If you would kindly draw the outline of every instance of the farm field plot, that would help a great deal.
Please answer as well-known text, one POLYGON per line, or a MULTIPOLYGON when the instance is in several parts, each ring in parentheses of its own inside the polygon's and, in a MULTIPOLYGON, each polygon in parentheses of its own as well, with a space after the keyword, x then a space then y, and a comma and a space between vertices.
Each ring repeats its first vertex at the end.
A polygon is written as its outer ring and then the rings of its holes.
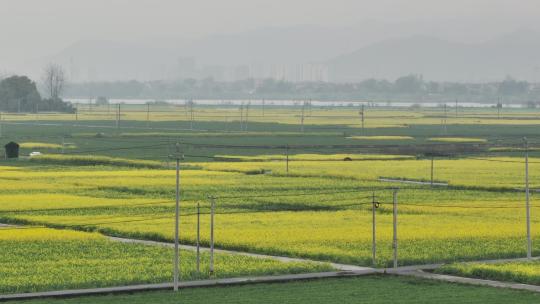
POLYGON ((530 260, 532 261, 509 262, 492 264, 482 263, 459 263, 446 265, 436 271, 439 273, 467 277, 477 278, 491 280, 514 282, 535 285, 540 285, 540 261, 536 260, 530 260))
MULTIPOLYGON (((321 212, 307 212, 258 212, 253 214, 233 215, 218 214, 216 221, 216 246, 223 248, 254 252, 301 257, 362 265, 371 265, 371 238, 370 213, 363 211, 321 212)), ((471 260, 524 256, 526 248, 521 226, 517 225, 515 220, 504 219, 505 215, 493 216, 489 219, 482 219, 482 215, 468 217, 461 215, 450 216, 416 215, 403 214, 400 218, 400 265, 406 265, 448 261, 471 260)), ((51 216, 21 215, 16 218, 34 223, 40 223, 62 227, 87 229, 94 227, 106 234, 161 240, 172 241, 173 235, 168 228, 173 225, 172 213, 168 213, 170 219, 157 218, 151 221, 137 222, 150 216, 117 216, 111 221, 110 216, 82 215, 51 216), (115 223, 132 220, 136 223, 115 223)), ((378 266, 389 266, 391 259, 391 235, 392 224, 390 215, 379 215, 378 226, 378 266)), ((182 218, 182 242, 193 244, 195 240, 195 216, 182 218)), ((202 243, 208 245, 209 236, 208 227, 208 219, 203 219, 202 243)), ((533 239, 536 243, 540 238, 536 232, 533 239)), ((534 228, 539 228, 538 221, 535 220, 534 228)))
MULTIPOLYGON (((454 159, 434 159, 434 179, 442 181, 447 181, 451 186, 490 189, 505 188, 509 189, 524 188, 524 159, 516 157, 473 157, 469 158, 465 157, 454 159)), ((388 177, 418 180, 430 180, 431 161, 427 159, 411 160, 401 160, 385 159, 381 157, 381 161, 336 162, 326 161, 315 162, 303 161, 294 161, 289 164, 289 176, 322 176, 363 181, 375 181, 380 177, 388 177)), ((275 174, 286 175, 286 167, 284 162, 244 162, 240 164, 227 162, 193 163, 207 170, 241 172, 260 171, 265 169, 270 170, 275 174)), ((539 158, 531 158, 530 169, 533 173, 540 170, 539 158)), ((540 186, 540 175, 530 174, 530 181, 533 188, 540 186)))
MULTIPOLYGON (((63 152, 67 154, 80 154, 103 155, 123 158, 165 161, 174 149, 175 142, 191 143, 195 146, 185 146, 186 161, 212 161, 216 155, 256 156, 286 154, 285 146, 302 146, 290 150, 290 155, 322 154, 330 156, 334 154, 385 154, 390 153, 400 155, 411 153, 410 148, 416 145, 444 145, 450 147, 454 145, 497 145, 494 150, 484 151, 505 155, 522 156, 522 137, 527 136, 533 146, 540 142, 537 127, 540 123, 540 112, 530 109, 510 109, 499 119, 494 109, 460 109, 458 117, 448 117, 448 124, 445 128, 441 125, 442 109, 376 108, 370 109, 362 130, 357 108, 336 108, 312 109, 311 116, 305 118, 303 128, 301 124, 301 108, 268 108, 263 118, 262 109, 253 108, 249 116, 249 124, 240 119, 238 107, 200 107, 193 123, 182 107, 157 107, 155 115, 147 116, 146 106, 126 105, 117 126, 113 107, 108 112, 106 107, 94 108, 91 115, 82 108, 76 119, 74 114, 39 113, 38 115, 9 113, 2 117, 3 140, 7 142, 12 140, 25 144, 21 148, 22 156, 37 151, 46 154, 63 152), (380 150, 366 149, 308 149, 310 145, 361 145, 380 146, 380 150), (245 149, 246 145, 261 146, 257 149, 245 149), (429 138, 442 138, 443 142, 432 142, 429 138), (392 151, 385 151, 382 146, 393 146, 392 151), (139 149, 126 149, 138 145, 139 149), (508 147, 502 150, 495 150, 501 147, 508 147), (231 145, 227 149, 221 145, 231 145)), ((532 147, 531 152, 538 156, 537 147, 532 147)), ((421 150, 417 152, 420 156, 428 151, 421 150)))
MULTIPOLYGON (((395 127, 406 127, 410 125, 431 125, 440 124, 441 120, 445 115, 443 109, 432 109, 388 108, 371 108, 367 107, 364 126, 368 128, 395 127)), ((458 112, 458 116, 446 114, 449 124, 502 125, 524 125, 540 123, 540 113, 532 109, 506 109, 504 114, 499 117, 495 109, 461 108, 458 112)), ((19 114, 5 115, 4 121, 108 121, 114 123, 116 116, 116 105, 87 108, 89 105, 79 105, 78 115, 72 114, 40 113, 36 114, 19 114)), ((183 105, 151 106, 149 114, 146 105, 121 105, 121 120, 129 121, 175 121, 186 122, 191 120, 190 110, 183 105)), ((360 128, 361 122, 359 113, 360 107, 314 107, 304 113, 304 124, 314 126, 333 125, 337 124, 360 128)), ((301 123, 302 107, 268 107, 263 111, 262 107, 255 106, 250 109, 248 121, 258 123, 273 123, 291 125, 297 125, 301 123)), ((239 122, 241 113, 238 106, 207 106, 201 105, 194 108, 194 120, 200 122, 239 122)))
POLYGON ((73 304, 127 303, 132 304, 155 303, 165 304, 172 303, 205 303, 212 304, 247 303, 276 304, 285 303, 304 304, 324 304, 334 302, 349 304, 367 303, 378 304, 403 303, 403 304, 432 303, 446 304, 465 303, 477 304, 484 303, 500 304, 513 303, 537 303, 540 299, 539 295, 531 293, 501 289, 460 285, 428 281, 410 278, 385 276, 371 276, 367 277, 273 284, 263 284, 222 288, 211 288, 189 289, 183 290, 179 293, 167 292, 153 292, 125 295, 117 295, 86 297, 71 299, 60 299, 25 301, 12 302, 16 304, 48 304, 52 303, 73 304))
MULTIPOLYGON (((171 264, 173 253, 171 248, 113 242, 100 234, 40 228, 28 229, 0 228, 0 293, 16 293, 77 288, 106 287, 146 283, 162 283, 172 281, 172 269, 171 264)), ((269 260, 240 256, 217 254, 215 258, 215 277, 230 277, 273 274, 296 273, 331 270, 331 267, 323 264, 296 263, 285 263, 269 260)), ((195 253, 191 251, 181 251, 181 275, 183 280, 193 280, 209 278, 208 269, 209 256, 205 252, 201 258, 201 274, 196 273, 195 253)))
MULTIPOLYGON (((382 204, 377 211, 378 265, 388 265, 391 254, 392 220, 391 211, 392 193, 389 187, 399 186, 399 219, 400 265, 435 262, 523 256, 526 250, 523 193, 505 189, 521 185, 516 181, 521 175, 520 163, 504 163, 506 174, 496 176, 490 162, 466 160, 444 160, 450 182, 459 181, 463 188, 430 188, 376 182, 377 175, 425 177, 424 170, 429 173, 428 162, 421 160, 336 162, 293 162, 289 176, 284 172, 283 163, 197 163, 201 170, 182 170, 182 204, 181 241, 192 245, 195 241, 197 202, 202 206, 202 242, 207 246, 209 239, 208 195, 216 196, 216 246, 223 248, 309 258, 362 265, 371 265, 371 211, 372 191, 382 204), (494 187, 477 188, 479 180, 468 180, 466 167, 475 164, 477 177, 493 182, 494 187), (255 174, 251 172, 271 168, 272 174, 255 174)), ((174 213, 174 170, 126 169, 111 167, 51 167, 45 171, 38 171, 31 167, 2 167, 2 177, 7 181, 0 186, 5 193, 0 211, 0 222, 24 223, 102 232, 108 234, 147 239, 171 241, 174 213)), ((533 237, 538 241, 539 215, 533 211, 533 237)), ((535 186, 538 179, 532 179, 535 186)))

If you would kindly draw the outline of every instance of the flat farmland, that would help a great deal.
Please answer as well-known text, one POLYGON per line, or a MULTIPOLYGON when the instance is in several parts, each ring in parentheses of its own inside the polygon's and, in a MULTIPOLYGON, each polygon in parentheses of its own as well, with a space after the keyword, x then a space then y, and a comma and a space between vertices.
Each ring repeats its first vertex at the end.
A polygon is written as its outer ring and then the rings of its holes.
MULTIPOLYGON (((430 162, 423 160, 374 160, 350 162, 322 161, 291 162, 289 176, 284 171, 283 162, 197 163, 191 165, 199 168, 182 170, 181 242, 194 245, 196 238, 196 205, 201 205, 202 221, 201 239, 204 245, 209 244, 209 196, 214 196, 216 203, 216 246, 221 248, 315 259, 361 265, 371 265, 371 239, 372 195, 381 205, 377 212, 377 264, 383 266, 390 264, 392 229, 392 187, 398 186, 399 216, 400 265, 523 256, 526 251, 524 194, 512 189, 522 185, 522 165, 514 157, 513 162, 502 162, 504 174, 494 174, 502 169, 488 161, 474 160, 451 160, 437 161, 437 179, 447 180, 453 187, 432 189, 424 186, 378 182, 377 176, 426 179, 430 162), (253 174, 261 169, 271 169, 271 174, 253 174)), ((132 169, 113 167, 51 167, 39 171, 30 166, 14 167, 2 167, 3 192, 0 214, 3 222, 20 223, 101 232, 105 234, 153 240, 172 241, 174 210, 174 170, 132 169)), ((533 211, 533 228, 535 241, 540 237, 537 233, 540 217, 533 211)), ((537 185, 538 180, 533 176, 531 186, 537 185)))
MULTIPOLYGON (((443 130, 441 109, 368 109, 364 129, 355 107, 308 109, 301 127, 301 108, 268 107, 263 117, 262 108, 252 107, 248 124, 235 107, 198 107, 193 122, 183 107, 154 107, 155 113, 147 113, 145 106, 122 106, 124 110, 117 127, 113 108, 80 109, 78 115, 46 113, 2 116, 2 142, 15 141, 21 144, 22 159, 0 161, 0 223, 21 226, 0 228, 3 270, 0 291, 6 293, 166 282, 171 281, 172 249, 114 242, 106 236, 170 242, 174 240, 175 182, 174 159, 177 141, 182 156, 180 180, 181 192, 180 243, 193 246, 197 239, 197 209, 200 213, 200 239, 203 246, 210 246, 210 202, 215 201, 215 244, 216 248, 372 267, 372 233, 373 201, 377 202, 376 215, 376 267, 388 267, 392 264, 393 192, 397 187, 398 213, 399 266, 458 262, 526 256, 523 135, 530 137, 530 187, 540 189, 540 162, 537 131, 540 115, 529 109, 510 109, 498 118, 494 109, 459 109, 458 117, 447 117, 448 123, 443 130), (446 153, 434 157, 433 180, 449 185, 430 187, 431 171, 430 149, 435 146, 446 153), (42 156, 26 157, 31 152, 42 152, 42 156)), ((216 257, 216 277, 230 277, 327 271, 332 269, 328 264, 288 263, 221 254, 216 257)), ((187 280, 208 279, 208 254, 203 254, 203 272, 195 273, 195 253, 182 250, 182 279, 187 280)), ((531 196, 533 255, 540 254, 540 215, 534 190, 531 196)))

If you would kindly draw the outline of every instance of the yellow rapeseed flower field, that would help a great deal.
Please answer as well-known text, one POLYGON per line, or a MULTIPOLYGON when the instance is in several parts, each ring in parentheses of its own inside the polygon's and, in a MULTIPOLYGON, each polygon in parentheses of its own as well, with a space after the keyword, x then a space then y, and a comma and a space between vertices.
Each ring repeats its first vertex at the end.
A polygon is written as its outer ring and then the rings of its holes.
MULTIPOLYGON (((431 161, 410 159, 401 160, 325 161, 291 161, 288 175, 283 161, 264 162, 196 163, 200 170, 182 170, 181 175, 182 242, 195 243, 195 213, 197 203, 202 204, 203 242, 208 245, 208 195, 217 196, 216 245, 223 248, 302 257, 367 265, 371 264, 371 196, 373 191, 382 205, 377 211, 379 252, 378 260, 381 265, 388 263, 391 256, 391 187, 399 186, 399 221, 400 263, 407 264, 499 257, 521 256, 525 251, 523 194, 513 189, 522 187, 523 165, 517 158, 496 158, 510 162, 494 163, 486 160, 460 159, 435 161, 436 179, 448 181, 452 187, 431 189, 414 185, 379 182, 377 177, 388 176, 408 179, 428 179, 431 161), (272 174, 253 174, 264 170, 271 170, 272 174)), ((175 170, 99 168, 88 170, 76 168, 38 171, 30 167, 23 168, 1 167, 0 221, 31 223, 158 240, 172 240, 174 209, 175 170)), ((540 221, 533 196, 533 232, 536 241, 540 221)), ((531 186, 536 187, 540 180, 535 174, 538 160, 531 159, 531 186)))

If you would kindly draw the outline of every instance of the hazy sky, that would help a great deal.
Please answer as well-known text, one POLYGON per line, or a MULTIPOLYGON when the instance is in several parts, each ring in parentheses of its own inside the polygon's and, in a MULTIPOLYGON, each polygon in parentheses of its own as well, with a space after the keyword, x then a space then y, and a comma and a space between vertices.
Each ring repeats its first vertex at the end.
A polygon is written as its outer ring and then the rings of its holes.
POLYGON ((508 27, 509 31, 522 27, 539 28, 540 2, 535 0, 314 0, 99 0, 0 0, 0 70, 10 62, 24 60, 57 52, 75 41, 90 39, 123 40, 135 40, 152 37, 195 37, 207 34, 246 31, 262 27, 308 24, 327 26, 353 26, 371 20, 390 23, 426 19, 436 23, 438 19, 466 19, 471 28, 489 23, 500 26, 495 31, 508 27))

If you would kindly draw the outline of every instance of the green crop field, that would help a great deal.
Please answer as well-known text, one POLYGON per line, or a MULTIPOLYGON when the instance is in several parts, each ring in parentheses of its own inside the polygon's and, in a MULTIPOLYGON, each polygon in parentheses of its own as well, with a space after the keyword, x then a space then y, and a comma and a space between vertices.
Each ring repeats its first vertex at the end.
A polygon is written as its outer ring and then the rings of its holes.
MULTIPOLYGON (((440 120, 445 115, 443 109, 435 108, 414 109, 410 108, 367 108, 363 129, 360 121, 357 107, 319 107, 306 114, 303 129, 301 125, 301 107, 268 107, 263 116, 261 107, 253 107, 247 124, 235 106, 201 106, 196 109, 193 122, 183 107, 173 106, 154 106, 148 116, 144 105, 122 105, 121 118, 117 126, 115 107, 94 107, 90 110, 87 105, 80 105, 79 114, 34 113, 30 114, 3 113, 1 122, 2 128, 2 142, 13 140, 24 143, 22 153, 26 154, 35 151, 46 153, 59 153, 63 145, 65 153, 79 153, 83 151, 94 151, 98 154, 123 158, 135 158, 159 160, 163 161, 172 151, 175 142, 180 141, 198 144, 225 145, 257 145, 261 146, 278 145, 390 145, 405 146, 423 144, 504 144, 513 145, 521 143, 521 137, 528 136, 532 142, 539 142, 537 127, 540 122, 540 111, 533 109, 506 109, 499 118, 496 109, 458 108, 458 116, 447 114, 447 124, 444 128, 440 120), (145 146, 139 150, 121 149, 130 146, 145 146)), ((285 150, 267 149, 220 148, 213 146, 192 146, 185 160, 194 161, 202 160, 192 156, 237 155, 285 154, 285 150)), ((355 151, 337 151, 333 149, 295 149, 290 150, 290 154, 347 154, 355 151)), ((400 154, 400 150, 396 148, 391 154, 400 154)), ((376 153, 386 153, 384 148, 376 153)))
POLYGON ((170 292, 155 292, 126 295, 115 295, 64 299, 42 300, 11 302, 15 304, 48 304, 52 303, 71 304, 127 303, 132 304, 155 303, 206 303, 210 304, 247 303, 275 304, 282 303, 296 303, 323 304, 335 302, 349 304, 357 304, 361 303, 380 304, 401 303, 405 304, 432 303, 446 304, 463 303, 489 303, 496 304, 517 303, 537 303, 540 299, 538 295, 532 293, 484 287, 477 287, 428 281, 409 278, 384 276, 384 277, 372 276, 368 277, 273 284, 252 285, 223 288, 207 288, 182 290, 177 294, 170 292))

